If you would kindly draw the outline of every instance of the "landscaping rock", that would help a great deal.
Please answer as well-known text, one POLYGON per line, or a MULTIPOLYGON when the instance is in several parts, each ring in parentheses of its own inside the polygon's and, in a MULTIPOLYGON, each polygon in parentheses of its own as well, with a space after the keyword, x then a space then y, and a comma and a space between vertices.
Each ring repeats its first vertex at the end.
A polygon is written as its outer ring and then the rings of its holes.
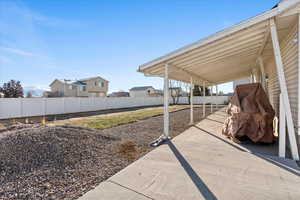
MULTIPOLYGON (((161 116, 157 116, 148 119, 103 130, 99 130, 79 127, 63 126, 50 127, 33 124, 19 124, 0 130, 0 199, 30 199, 34 200, 45 199, 76 199, 125 167, 151 150, 148 144, 162 134, 163 121, 161 116)), ((171 136, 173 137, 179 134, 187 128, 189 120, 189 109, 176 112, 170 113, 171 125, 171 136)), ((195 109, 195 121, 200 119, 200 109, 195 109)))

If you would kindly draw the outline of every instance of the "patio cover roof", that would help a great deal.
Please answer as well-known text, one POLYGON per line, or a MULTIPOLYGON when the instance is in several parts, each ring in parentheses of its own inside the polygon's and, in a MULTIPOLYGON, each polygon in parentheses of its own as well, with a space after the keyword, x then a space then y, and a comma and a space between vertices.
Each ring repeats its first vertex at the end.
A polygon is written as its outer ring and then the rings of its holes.
POLYGON ((203 80, 208 85, 214 85, 227 82, 241 78, 248 77, 252 69, 256 66, 257 58, 261 55, 265 59, 273 55, 272 44, 270 37, 269 19, 275 17, 279 39, 280 40, 285 36, 291 27, 296 21, 299 8, 298 4, 300 0, 287 0, 280 3, 272 9, 259 15, 208 37, 172 52, 166 55, 139 66, 138 71, 143 73, 148 76, 164 76, 164 70, 165 64, 169 64, 169 78, 190 83, 191 76, 195 84, 202 84, 203 80))

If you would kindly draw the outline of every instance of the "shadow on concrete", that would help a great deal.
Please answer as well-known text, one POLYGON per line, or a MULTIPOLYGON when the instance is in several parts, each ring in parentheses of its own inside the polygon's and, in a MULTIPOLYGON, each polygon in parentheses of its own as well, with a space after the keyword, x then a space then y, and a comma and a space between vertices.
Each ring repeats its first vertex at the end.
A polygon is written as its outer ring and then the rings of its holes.
POLYGON ((216 138, 217 139, 222 141, 239 150, 239 151, 251 153, 251 154, 256 156, 266 161, 283 169, 297 176, 300 176, 300 168, 295 161, 288 159, 281 158, 277 156, 269 155, 258 152, 258 150, 253 151, 254 148, 258 148, 254 146, 256 144, 252 144, 252 148, 249 144, 246 145, 234 144, 212 133, 197 126, 192 126, 216 138), (249 150, 249 151, 246 150, 238 146, 241 146, 249 150))
POLYGON ((256 153, 252 154, 262 159, 279 167, 295 175, 300 177, 300 168, 296 162, 296 161, 273 156, 268 156, 256 153))
POLYGON ((217 200, 217 198, 213 193, 207 186, 193 169, 191 166, 183 156, 178 150, 172 142, 172 141, 169 140, 165 142, 170 148, 179 162, 191 179, 199 191, 206 200, 217 200))

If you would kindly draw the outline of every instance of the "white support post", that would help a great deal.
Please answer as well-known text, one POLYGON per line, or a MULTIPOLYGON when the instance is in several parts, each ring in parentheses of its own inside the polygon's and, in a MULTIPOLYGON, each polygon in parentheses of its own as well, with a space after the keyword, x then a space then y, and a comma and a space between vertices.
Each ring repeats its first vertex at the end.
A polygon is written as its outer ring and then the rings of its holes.
POLYGON ((210 90, 211 96, 211 113, 213 113, 213 86, 211 86, 211 92, 210 90))
POLYGON ((286 120, 285 116, 284 107, 283 101, 282 94, 280 94, 280 109, 279 124, 280 122, 279 129, 279 157, 281 157, 285 158, 286 152, 286 120))
POLYGON ((217 99, 218 95, 218 85, 216 85, 216 111, 218 108, 218 97, 217 99))
POLYGON ((164 136, 166 140, 169 136, 169 108, 168 110, 169 104, 169 86, 168 71, 169 65, 167 64, 165 64, 165 68, 164 81, 164 136))
POLYGON ((203 98, 204 96, 203 101, 203 117, 205 117, 206 113, 205 114, 206 109, 206 105, 205 98, 206 94, 205 93, 205 81, 203 81, 203 98))
POLYGON ((270 19, 270 28, 272 39, 273 48, 275 59, 277 72, 279 83, 280 88, 282 95, 282 99, 284 107, 285 114, 288 131, 289 140, 291 148, 292 156, 294 160, 299 160, 298 148, 297 146, 295 132, 292 116, 289 98, 286 83, 283 67, 283 63, 282 61, 279 42, 278 38, 276 25, 274 19, 270 19))
POLYGON ((253 78, 253 83, 256 83, 257 81, 257 71, 254 67, 252 70, 253 78))
POLYGON ((193 79, 191 76, 190 81, 190 125, 194 124, 194 120, 193 105, 193 91, 194 87, 193 83, 193 79))
POLYGON ((254 73, 252 68, 251 70, 251 83, 255 83, 255 78, 254 73))
POLYGON ((258 59, 259 64, 261 73, 261 80, 263 89, 266 91, 266 84, 265 73, 263 60, 261 56, 259 56, 258 59))

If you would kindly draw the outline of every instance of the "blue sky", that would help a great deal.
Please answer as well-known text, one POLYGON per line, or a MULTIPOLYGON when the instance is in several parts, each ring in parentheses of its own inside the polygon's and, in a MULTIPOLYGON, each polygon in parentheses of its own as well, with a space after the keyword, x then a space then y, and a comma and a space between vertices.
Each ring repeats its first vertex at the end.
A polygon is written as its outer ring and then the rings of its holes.
MULTIPOLYGON (((47 88, 51 81, 57 78, 77 79, 92 76, 99 75, 110 81, 110 91, 127 90, 133 86, 146 85, 151 85, 157 88, 162 88, 162 79, 145 77, 136 71, 139 65, 223 29, 270 9, 276 4, 279 0, 254 0, 250 1, 224 0, 213 1, 207 0, 85 0, 53 0, 49 1, 33 0, 0 0, 0 84, 11 79, 20 80, 25 87, 47 88)), ((224 84, 221 89, 228 93, 232 88, 231 84, 224 84)))

